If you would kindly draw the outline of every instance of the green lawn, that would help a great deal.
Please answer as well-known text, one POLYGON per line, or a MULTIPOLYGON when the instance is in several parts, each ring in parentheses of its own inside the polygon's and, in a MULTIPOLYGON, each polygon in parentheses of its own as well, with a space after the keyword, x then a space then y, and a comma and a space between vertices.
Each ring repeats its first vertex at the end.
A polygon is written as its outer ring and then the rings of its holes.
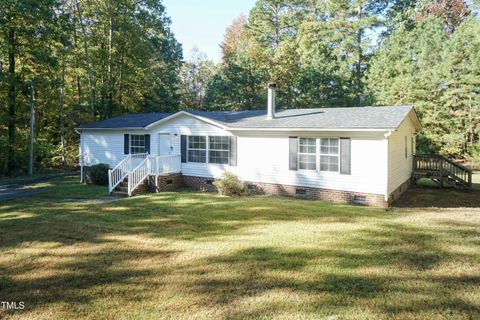
POLYGON ((9 311, 0 309, 0 318, 45 319, 97 319, 226 318, 379 319, 480 319, 480 208, 476 207, 464 208, 411 208, 386 210, 281 198, 256 197, 246 198, 224 198, 214 194, 185 191, 142 196, 110 202, 100 202, 106 194, 106 188, 80 185, 72 178, 51 181, 42 185, 47 191, 30 199, 0 202, 0 301, 25 301, 25 310, 9 311))

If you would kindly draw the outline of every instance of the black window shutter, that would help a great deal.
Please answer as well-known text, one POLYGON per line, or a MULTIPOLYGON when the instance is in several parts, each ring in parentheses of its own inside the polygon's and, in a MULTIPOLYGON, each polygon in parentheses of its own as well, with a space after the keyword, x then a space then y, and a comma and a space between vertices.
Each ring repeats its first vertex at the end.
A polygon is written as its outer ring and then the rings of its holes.
POLYGON ((231 136, 230 139, 230 166, 237 166, 237 137, 235 136, 231 136))
POLYGON ((182 163, 186 163, 186 157, 187 159, 186 154, 187 148, 187 136, 185 135, 181 135, 181 161, 182 163))
POLYGON ((150 134, 145 134, 145 152, 148 154, 150 154, 150 134))
POLYGON ((129 143, 129 134, 124 134, 124 153, 125 155, 130 153, 129 150, 130 152, 129 143))
POLYGON ((289 169, 292 170, 298 170, 298 137, 289 137, 289 169))
POLYGON ((340 138, 340 173, 343 174, 351 174, 351 139, 349 138, 340 138))

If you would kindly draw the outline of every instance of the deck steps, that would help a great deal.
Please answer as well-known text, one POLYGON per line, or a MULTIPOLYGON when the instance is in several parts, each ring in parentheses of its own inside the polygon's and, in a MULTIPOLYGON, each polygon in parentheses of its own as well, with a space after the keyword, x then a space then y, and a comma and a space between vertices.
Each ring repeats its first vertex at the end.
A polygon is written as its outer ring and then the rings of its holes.
POLYGON ((111 193, 113 195, 128 197, 128 177, 123 180, 123 181, 119 183, 111 193))

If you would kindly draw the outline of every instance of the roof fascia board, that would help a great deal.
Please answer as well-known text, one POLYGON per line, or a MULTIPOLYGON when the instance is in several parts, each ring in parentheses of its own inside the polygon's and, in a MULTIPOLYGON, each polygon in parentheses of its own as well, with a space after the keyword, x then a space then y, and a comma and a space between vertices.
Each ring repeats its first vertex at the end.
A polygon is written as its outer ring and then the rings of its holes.
POLYGON ((350 131, 354 132, 358 131, 359 132, 387 132, 396 129, 394 128, 371 128, 373 129, 365 128, 233 128, 229 127, 228 130, 231 131, 309 131, 328 132, 333 131, 346 132, 350 131))
POLYGON ((414 123, 415 126, 417 130, 421 130, 422 128, 422 127, 415 109, 412 105, 412 109, 409 111, 408 115, 414 123))
POLYGON ((97 128, 74 128, 74 130, 84 131, 86 130, 105 131, 111 131, 128 130, 146 130, 146 128, 142 127, 128 127, 110 128, 104 128, 101 127, 97 128))
POLYGON ((210 124, 214 125, 223 129, 228 129, 226 126, 219 122, 200 116, 195 115, 185 111, 180 111, 178 112, 173 114, 165 118, 161 119, 146 126, 145 127, 147 130, 154 126, 158 125, 178 117, 182 115, 185 115, 196 119, 210 124))

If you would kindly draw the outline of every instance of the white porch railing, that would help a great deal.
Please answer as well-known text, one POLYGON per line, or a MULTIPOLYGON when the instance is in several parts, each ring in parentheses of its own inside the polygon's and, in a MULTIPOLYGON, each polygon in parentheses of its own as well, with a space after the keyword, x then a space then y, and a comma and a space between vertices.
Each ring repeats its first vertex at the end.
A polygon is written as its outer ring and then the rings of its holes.
POLYGON ((178 155, 174 155, 162 156, 156 157, 156 170, 155 174, 158 175, 172 173, 179 173, 181 170, 181 156, 179 153, 178 155))
POLYGON ((127 184, 128 195, 130 196, 135 189, 150 175, 158 176, 158 175, 181 172, 181 154, 156 157, 150 156, 145 153, 137 154, 126 155, 124 159, 108 172, 109 182, 109 192, 112 192, 124 179, 128 177, 128 186, 127 184))
POLYGON ((130 197, 132 193, 151 173, 151 158, 147 157, 135 168, 128 174, 128 194, 130 197))
POLYGON ((109 192, 112 192, 118 184, 122 182, 132 170, 134 168, 145 159, 147 158, 148 154, 143 153, 141 154, 132 154, 126 155, 124 159, 117 164, 114 168, 108 171, 109 183, 109 192))

